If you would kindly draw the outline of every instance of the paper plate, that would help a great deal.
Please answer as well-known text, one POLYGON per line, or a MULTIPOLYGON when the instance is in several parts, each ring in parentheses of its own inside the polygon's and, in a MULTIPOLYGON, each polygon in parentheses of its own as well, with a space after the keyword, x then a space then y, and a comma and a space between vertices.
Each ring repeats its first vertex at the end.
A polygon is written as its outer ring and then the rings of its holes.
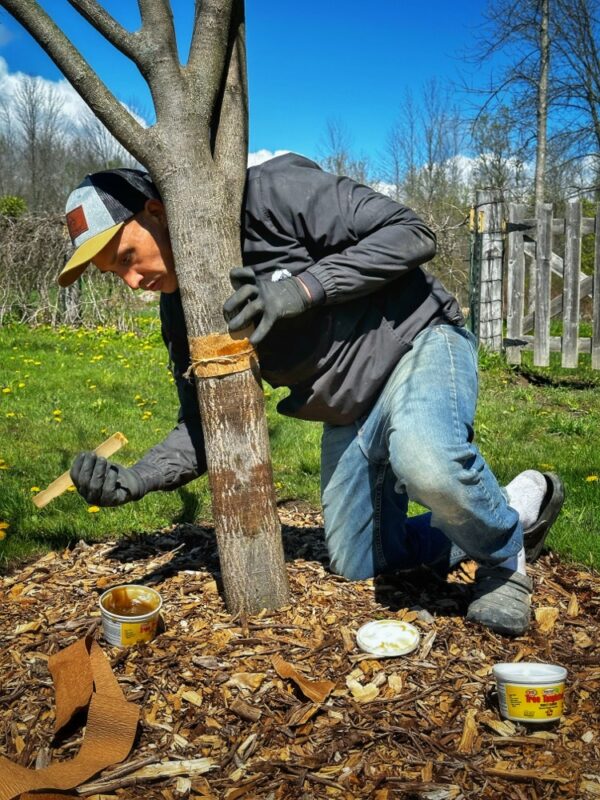
POLYGON ((418 646, 420 639, 419 631, 411 624, 398 620, 377 620, 365 624, 357 631, 356 640, 359 647, 366 652, 380 657, 389 657, 402 655, 412 652, 418 646))

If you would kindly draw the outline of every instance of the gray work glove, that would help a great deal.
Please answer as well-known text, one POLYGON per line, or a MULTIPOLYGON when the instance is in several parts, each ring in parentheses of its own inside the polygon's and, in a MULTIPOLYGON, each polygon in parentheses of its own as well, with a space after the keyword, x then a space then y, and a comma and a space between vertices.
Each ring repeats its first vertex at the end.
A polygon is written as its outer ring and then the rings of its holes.
POLYGON ((70 476, 80 495, 90 504, 101 506, 118 506, 133 501, 138 500, 146 494, 148 490, 144 480, 140 474, 136 472, 135 467, 129 468, 110 462, 93 452, 82 452, 76 458, 70 470, 70 476))
POLYGON ((294 317, 302 313, 312 305, 310 296, 299 279, 291 277, 274 282, 266 280, 258 282, 252 269, 247 267, 236 267, 230 271, 230 280, 235 291, 223 304, 223 313, 230 331, 242 330, 253 323, 257 326, 248 339, 254 345, 259 344, 266 336, 279 319, 294 317))

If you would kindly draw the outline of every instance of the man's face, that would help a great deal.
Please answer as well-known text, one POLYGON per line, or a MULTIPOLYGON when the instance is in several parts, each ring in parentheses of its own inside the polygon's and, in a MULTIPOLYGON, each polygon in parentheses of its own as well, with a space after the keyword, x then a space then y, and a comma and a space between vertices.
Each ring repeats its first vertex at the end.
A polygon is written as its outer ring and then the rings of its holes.
POLYGON ((112 272, 122 279, 130 288, 171 293, 178 288, 171 246, 163 204, 156 200, 148 200, 145 209, 127 222, 113 238, 93 259, 94 265, 102 272, 112 272))

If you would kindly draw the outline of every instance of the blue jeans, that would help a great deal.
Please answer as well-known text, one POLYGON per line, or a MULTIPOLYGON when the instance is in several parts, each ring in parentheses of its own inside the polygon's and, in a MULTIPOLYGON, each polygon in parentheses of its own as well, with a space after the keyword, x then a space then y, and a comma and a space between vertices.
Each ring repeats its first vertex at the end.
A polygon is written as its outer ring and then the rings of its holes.
POLYGON ((333 571, 352 579, 364 579, 386 571, 427 565, 444 573, 466 556, 484 565, 493 566, 520 552, 524 536, 517 512, 508 505, 505 494, 472 439, 477 393, 477 356, 474 336, 465 329, 443 324, 426 329, 415 338, 412 348, 394 369, 370 413, 347 426, 324 425, 321 461, 321 487, 326 539, 333 571), (407 518, 409 498, 430 509, 430 513, 407 518))

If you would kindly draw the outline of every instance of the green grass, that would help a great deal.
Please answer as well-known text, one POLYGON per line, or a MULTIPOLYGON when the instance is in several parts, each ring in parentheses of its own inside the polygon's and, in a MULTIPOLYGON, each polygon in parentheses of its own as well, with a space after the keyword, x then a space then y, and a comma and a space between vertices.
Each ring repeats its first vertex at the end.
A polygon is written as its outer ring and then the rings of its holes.
MULTIPOLYGON (((33 329, 17 325, 0 328, 0 362, 3 366, 0 381, 0 520, 10 524, 0 545, 0 569, 50 548, 60 548, 80 539, 95 540, 161 528, 175 522, 211 518, 210 501, 206 477, 176 491, 150 494, 137 503, 91 513, 76 492, 67 492, 39 511, 30 500, 36 486, 41 489, 69 468, 75 455, 83 449, 91 449, 117 430, 123 432, 130 442, 113 458, 127 465, 133 464, 144 452, 167 435, 174 423, 179 405, 155 315, 138 319, 139 333, 120 333, 110 328, 53 330, 44 326, 33 329)), ((277 399, 286 393, 266 389, 277 493, 281 499, 301 498, 318 505, 320 426, 284 419, 274 411, 277 399)))
POLYGON ((476 433, 479 445, 502 484, 522 470, 530 468, 557 472, 566 485, 566 504, 550 534, 549 544, 563 556, 596 569, 600 564, 600 424, 600 372, 591 369, 589 356, 581 356, 578 370, 561 369, 559 353, 551 353, 551 364, 548 368, 532 367, 532 352, 525 352, 522 367, 508 367, 502 356, 483 353, 480 357, 480 400, 476 425, 476 433))
MULTIPOLYGON (((114 458, 129 466, 171 430, 177 411, 177 400, 154 312, 139 319, 139 333, 119 333, 111 329, 79 330, 7 326, 0 329, 0 520, 9 524, 0 543, 0 570, 46 550, 60 548, 80 539, 92 541, 159 529, 176 522, 210 518, 210 501, 205 477, 175 492, 150 494, 138 503, 91 513, 76 493, 66 493, 39 511, 32 503, 33 487, 42 488, 68 468, 79 450, 92 448, 112 433, 120 429, 130 441, 114 458)), ((584 365, 576 371, 561 370, 553 353, 553 366, 544 370, 526 365, 518 369, 508 367, 500 356, 481 355, 481 395, 476 429, 478 444, 502 483, 525 468, 552 469, 561 475, 568 489, 567 503, 549 538, 553 548, 567 558, 597 567, 600 561, 600 456, 598 450, 600 374, 584 365)), ((266 390, 276 490, 280 500, 299 499, 318 507, 320 425, 284 418, 275 412, 276 401, 287 392, 266 390)))

